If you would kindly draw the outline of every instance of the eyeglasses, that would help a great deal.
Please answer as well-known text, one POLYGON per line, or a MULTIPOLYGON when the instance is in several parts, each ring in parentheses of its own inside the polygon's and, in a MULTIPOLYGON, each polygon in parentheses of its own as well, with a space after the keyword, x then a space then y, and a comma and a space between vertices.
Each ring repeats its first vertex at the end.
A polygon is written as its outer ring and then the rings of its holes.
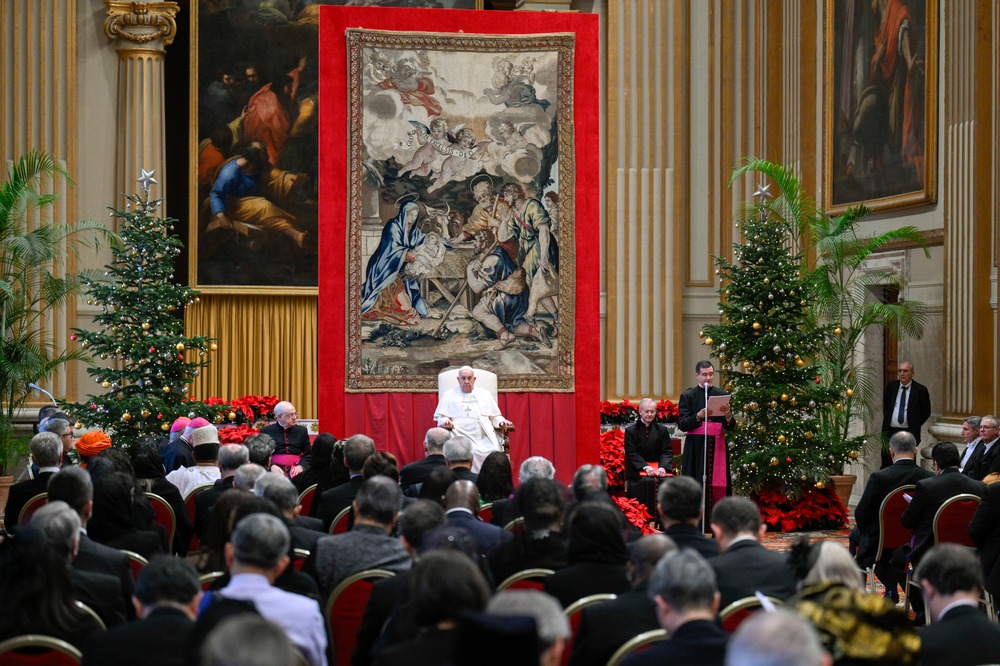
POLYGON ((986 430, 1000 429, 1000 426, 996 425, 980 425, 979 428, 981 430, 987 429, 986 430))
POLYGON ((295 412, 287 412, 282 414, 276 415, 279 417, 283 416, 297 418, 299 413, 295 412))
POLYGON ((61 433, 60 437, 73 437, 74 433, 72 432, 61 433))

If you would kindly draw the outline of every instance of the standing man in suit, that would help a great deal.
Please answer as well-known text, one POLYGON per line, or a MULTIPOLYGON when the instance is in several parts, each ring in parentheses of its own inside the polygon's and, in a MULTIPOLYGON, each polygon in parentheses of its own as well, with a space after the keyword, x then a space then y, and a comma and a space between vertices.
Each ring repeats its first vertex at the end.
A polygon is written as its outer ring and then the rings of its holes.
MULTIPOLYGON (((907 431, 914 435, 918 446, 921 440, 921 428, 932 412, 928 389, 925 386, 913 380, 914 372, 913 364, 908 361, 903 361, 898 364, 898 380, 891 381, 885 388, 883 402, 883 414, 882 433, 887 440, 894 432, 907 431)), ((882 469, 893 463, 890 455, 883 449, 882 454, 882 469)))
MULTIPOLYGON (((713 386, 715 371, 714 365, 708 360, 697 361, 695 368, 698 385, 682 393, 680 397, 678 427, 686 433, 701 426, 705 420, 721 423, 724 429, 731 430, 736 424, 728 405, 718 414, 709 414, 706 404, 706 387, 708 397, 727 395, 723 389, 713 386)), ((710 515, 713 505, 723 497, 713 497, 711 482, 715 465, 719 464, 724 465, 726 481, 726 495, 730 495, 731 489, 728 460, 728 451, 723 450, 723 460, 715 460, 714 447, 707 437, 699 435, 687 436, 684 441, 682 474, 694 478, 700 485, 703 474, 703 455, 707 460, 707 469, 705 475, 709 482, 706 489, 704 510, 710 515), (707 452, 702 448, 707 446, 707 452)))
POLYGON ((877 553, 879 537, 879 513, 881 505, 887 495, 901 486, 915 484, 919 481, 933 476, 932 472, 916 465, 916 438, 906 430, 893 434, 889 442, 893 464, 872 474, 869 478, 862 496, 855 509, 856 526, 849 538, 852 546, 856 547, 855 558, 861 568, 875 565, 875 574, 886 588, 886 595, 895 602, 899 599, 897 587, 903 581, 896 578, 895 573, 889 563, 893 550, 883 552, 882 557, 877 563, 874 559, 877 553))
POLYGON ((181 666, 186 663, 187 640, 192 630, 202 592, 194 568, 184 559, 172 557, 160 557, 153 560, 139 573, 133 601, 140 621, 94 635, 84 646, 82 665, 97 665, 122 666, 139 663, 157 666, 181 666))
POLYGON ((955 544, 942 544, 932 548, 923 559, 915 575, 920 583, 925 602, 929 606, 934 623, 921 629, 921 662, 927 664, 947 664, 962 666, 1000 662, 1000 626, 988 620, 978 609, 983 583, 981 569, 975 555, 967 549, 955 544))
POLYGON ((639 420, 624 428, 624 449, 626 478, 629 496, 637 499, 648 507, 651 515, 655 515, 655 481, 652 477, 665 478, 672 470, 673 455, 670 432, 666 426, 656 422, 657 413, 656 402, 649 398, 644 398, 638 404, 639 420), (651 462, 657 463, 658 467, 649 466, 651 462), (644 472, 648 478, 639 477, 644 472))
POLYGON ((980 441, 979 431, 981 420, 979 416, 968 416, 963 422, 960 435, 965 445, 965 449, 963 453, 959 469, 964 473, 968 462, 980 441))
POLYGON ((964 467, 963 474, 971 479, 982 481, 986 475, 990 473, 1000 451, 1000 447, 995 446, 1000 438, 999 420, 993 415, 986 415, 980 420, 979 429, 980 438, 964 467))
POLYGON ((722 499, 715 507, 711 516, 710 525, 718 543, 721 554, 707 561, 716 572, 718 588, 721 595, 721 608, 747 596, 753 596, 757 591, 784 600, 796 592, 796 580, 787 564, 786 555, 765 548, 759 541, 766 531, 758 508, 749 498, 734 496, 722 499))
POLYGON ((18 525, 19 515, 25 504, 34 496, 47 491, 47 486, 49 478, 59 471, 63 447, 59 436, 52 432, 42 432, 32 437, 29 443, 29 449, 33 463, 38 466, 38 471, 34 477, 12 485, 10 489, 5 510, 4 521, 5 528, 9 533, 18 525))
POLYGON ((443 452, 444 443, 451 437, 451 432, 443 428, 433 427, 427 431, 424 440, 425 457, 421 459, 406 465, 400 470, 400 484, 404 489, 424 482, 432 470, 439 468, 445 468, 447 464, 443 452))
POLYGON ((276 404, 274 408, 276 423, 263 427, 260 432, 269 436, 275 441, 275 447, 272 457, 272 463, 281 467, 293 477, 308 467, 311 461, 311 445, 307 429, 303 426, 297 425, 298 412, 295 406, 287 401, 281 401, 276 404))

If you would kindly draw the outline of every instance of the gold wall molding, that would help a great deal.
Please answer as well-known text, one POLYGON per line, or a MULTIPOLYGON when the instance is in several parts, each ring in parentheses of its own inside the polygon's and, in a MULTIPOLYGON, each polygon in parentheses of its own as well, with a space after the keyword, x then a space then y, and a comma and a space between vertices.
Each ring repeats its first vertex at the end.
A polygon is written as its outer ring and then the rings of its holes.
POLYGON ((175 17, 180 8, 176 2, 154 2, 106 0, 107 14, 104 25, 104 31, 109 40, 121 39, 142 46, 148 45, 155 40, 157 48, 171 44, 177 32, 175 17))

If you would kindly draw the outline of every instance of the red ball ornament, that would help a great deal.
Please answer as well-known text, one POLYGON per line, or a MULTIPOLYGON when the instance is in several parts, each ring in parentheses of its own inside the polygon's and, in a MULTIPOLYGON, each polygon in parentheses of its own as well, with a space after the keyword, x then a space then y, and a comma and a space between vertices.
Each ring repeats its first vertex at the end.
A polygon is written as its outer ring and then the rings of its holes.
POLYGON ((150 347, 148 351, 152 354, 155 353, 156 353, 156 349, 154 347, 150 347))
POLYGON ((178 354, 177 359, 183 361, 184 359, 184 358, 183 354, 178 354))
POLYGON ((792 458, 790 457, 786 457, 786 463, 790 463, 792 462, 792 458))
POLYGON ((96 409, 97 407, 98 406, 94 403, 91 403, 90 405, 90 409, 96 409))
POLYGON ((163 415, 162 413, 158 413, 157 415, 157 419, 163 419, 163 415))
POLYGON ((75 334, 73 334, 70 336, 72 341, 76 341, 77 339, 77 335, 75 334))
POLYGON ((819 376, 817 376, 815 380, 816 383, 819 384, 821 383, 821 377, 819 376))

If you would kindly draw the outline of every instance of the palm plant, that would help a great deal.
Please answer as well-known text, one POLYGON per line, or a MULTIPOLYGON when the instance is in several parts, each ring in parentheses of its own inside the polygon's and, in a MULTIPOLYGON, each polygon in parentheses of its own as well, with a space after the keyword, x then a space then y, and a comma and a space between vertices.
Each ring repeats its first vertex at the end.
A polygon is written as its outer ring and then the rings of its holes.
MULTIPOLYGON (((921 337, 927 316, 924 304, 914 301, 886 303, 877 297, 883 289, 902 290, 906 285, 906 277, 889 270, 873 270, 865 265, 866 260, 893 243, 903 241, 921 246, 930 255, 917 227, 905 226, 875 235, 865 234, 860 224, 872 211, 863 205, 853 207, 834 218, 820 210, 802 189, 797 176, 788 168, 763 159, 749 158, 732 175, 731 182, 746 174, 758 174, 771 180, 778 188, 776 195, 767 205, 773 215, 785 221, 797 234, 795 241, 801 249, 809 244, 815 252, 815 264, 811 266, 805 258, 800 268, 810 283, 812 324, 835 324, 835 338, 821 350, 817 363, 824 381, 831 385, 848 387, 839 409, 823 411, 820 415, 820 431, 841 441, 851 440, 852 424, 869 422, 878 399, 880 383, 872 368, 859 353, 859 342, 872 327, 883 327, 896 336, 921 337)), ((871 432, 855 436, 859 441, 871 437, 871 432)))
POLYGON ((44 331, 44 325, 58 307, 80 288, 79 274, 60 275, 65 261, 91 240, 97 245, 100 239, 113 237, 112 233, 96 221, 87 220, 70 224, 50 222, 45 216, 59 194, 40 191, 42 185, 54 177, 70 177, 50 153, 31 151, 18 159, 8 171, 7 178, 0 186, 0 476, 24 453, 24 442, 14 437, 14 416, 30 396, 29 384, 40 381, 69 360, 86 358, 80 349, 58 349, 44 331))

